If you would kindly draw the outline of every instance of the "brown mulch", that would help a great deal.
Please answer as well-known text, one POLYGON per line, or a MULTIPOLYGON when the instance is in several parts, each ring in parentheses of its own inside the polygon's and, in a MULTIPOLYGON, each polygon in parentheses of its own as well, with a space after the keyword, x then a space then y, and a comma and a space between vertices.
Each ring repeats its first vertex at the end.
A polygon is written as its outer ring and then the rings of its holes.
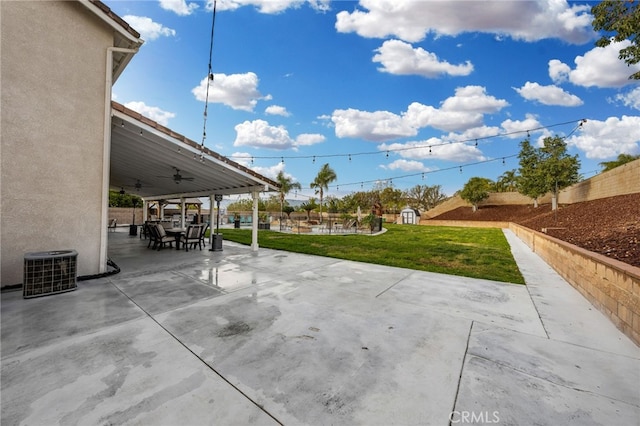
POLYGON ((470 207, 462 207, 445 213, 434 218, 438 220, 493 221, 508 221, 517 223, 537 231, 545 229, 547 234, 586 249, 618 260, 640 268, 640 193, 636 193, 562 206, 555 212, 551 210, 551 204, 544 204, 535 209, 532 205, 526 206, 509 205, 501 206, 483 206, 474 213, 470 207))

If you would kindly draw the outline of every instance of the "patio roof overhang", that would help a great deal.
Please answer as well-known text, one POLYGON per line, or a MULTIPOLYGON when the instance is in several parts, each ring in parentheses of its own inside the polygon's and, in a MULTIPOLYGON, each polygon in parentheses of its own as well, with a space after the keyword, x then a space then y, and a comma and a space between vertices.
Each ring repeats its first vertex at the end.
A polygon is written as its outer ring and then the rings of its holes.
POLYGON ((148 201, 192 197, 208 197, 215 194, 226 195, 276 191, 280 188, 277 183, 223 156, 203 147, 199 144, 116 102, 112 102, 110 185, 111 190, 122 190, 137 195, 148 201), (183 179, 177 181, 174 177, 178 170, 183 179))

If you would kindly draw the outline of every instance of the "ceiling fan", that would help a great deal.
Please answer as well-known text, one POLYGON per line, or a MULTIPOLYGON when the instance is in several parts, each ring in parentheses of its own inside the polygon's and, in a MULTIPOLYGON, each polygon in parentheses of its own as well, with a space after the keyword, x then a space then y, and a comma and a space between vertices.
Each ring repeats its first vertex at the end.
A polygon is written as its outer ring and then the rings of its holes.
POLYGON ((172 168, 175 170, 175 174, 172 174, 174 175, 170 177, 164 176, 160 176, 158 177, 165 178, 172 178, 176 184, 178 184, 182 181, 192 181, 195 179, 192 177, 184 177, 180 174, 180 170, 178 168, 174 167, 172 168))
POLYGON ((135 188, 136 191, 140 191, 141 188, 146 187, 148 186, 140 181, 140 179, 136 179, 136 181, 134 185, 127 185, 128 188, 135 188))

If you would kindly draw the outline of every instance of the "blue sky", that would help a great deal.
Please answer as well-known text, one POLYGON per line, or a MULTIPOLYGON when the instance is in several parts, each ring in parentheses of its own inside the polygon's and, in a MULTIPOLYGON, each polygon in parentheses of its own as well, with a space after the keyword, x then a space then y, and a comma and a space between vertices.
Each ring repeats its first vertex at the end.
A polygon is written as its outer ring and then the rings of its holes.
MULTIPOLYGON (((619 153, 640 154, 640 83, 627 78, 640 67, 629 67, 616 56, 626 42, 605 48, 595 48, 590 11, 593 2, 539 1, 432 1, 362 0, 358 1, 218 0, 211 70, 216 75, 210 87, 205 146, 273 179, 280 170, 303 186, 297 198, 315 196, 309 185, 322 165, 328 162, 339 177, 327 193, 339 197, 354 191, 368 190, 380 182, 391 183, 395 188, 407 189, 417 185, 439 185, 450 196, 475 175, 495 180, 506 171, 518 168, 519 142, 529 135, 533 143, 540 143, 545 136, 566 136, 570 154, 579 154, 582 175, 589 178, 601 170, 599 163, 616 158, 619 153)), ((108 1, 104 2, 142 34, 145 43, 113 88, 114 99, 195 141, 202 142, 213 2, 193 2, 182 0, 108 1)))

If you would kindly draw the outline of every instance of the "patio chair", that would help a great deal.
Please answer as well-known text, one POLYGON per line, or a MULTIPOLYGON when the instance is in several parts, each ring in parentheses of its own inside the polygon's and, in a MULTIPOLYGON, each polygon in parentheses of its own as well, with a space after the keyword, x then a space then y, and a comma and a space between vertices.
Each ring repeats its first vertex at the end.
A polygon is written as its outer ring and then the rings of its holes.
POLYGON ((210 226, 208 223, 203 229, 202 227, 202 233, 201 231, 200 238, 201 243, 205 248, 206 246, 206 235, 205 235, 210 226))
POLYGON ((184 242, 185 250, 189 252, 189 245, 194 249, 197 244, 201 251, 202 247, 201 233, 204 228, 200 225, 189 225, 187 229, 186 233, 184 237, 184 242))
POLYGON ((113 232, 117 231, 116 230, 117 222, 117 218, 116 220, 115 218, 111 220, 108 226, 108 229, 113 232))
POLYGON ((145 222, 143 226, 144 232, 149 239, 149 242, 147 248, 151 247, 152 242, 153 244, 153 248, 155 249, 157 245, 158 237, 157 231, 155 227, 155 224, 150 224, 152 223, 145 222))
POLYGON ((173 242, 176 242, 176 236, 168 236, 163 226, 157 224, 153 227, 155 227, 157 234, 157 240, 154 248, 157 246, 158 251, 163 248, 168 244, 172 249, 173 245, 173 242))

